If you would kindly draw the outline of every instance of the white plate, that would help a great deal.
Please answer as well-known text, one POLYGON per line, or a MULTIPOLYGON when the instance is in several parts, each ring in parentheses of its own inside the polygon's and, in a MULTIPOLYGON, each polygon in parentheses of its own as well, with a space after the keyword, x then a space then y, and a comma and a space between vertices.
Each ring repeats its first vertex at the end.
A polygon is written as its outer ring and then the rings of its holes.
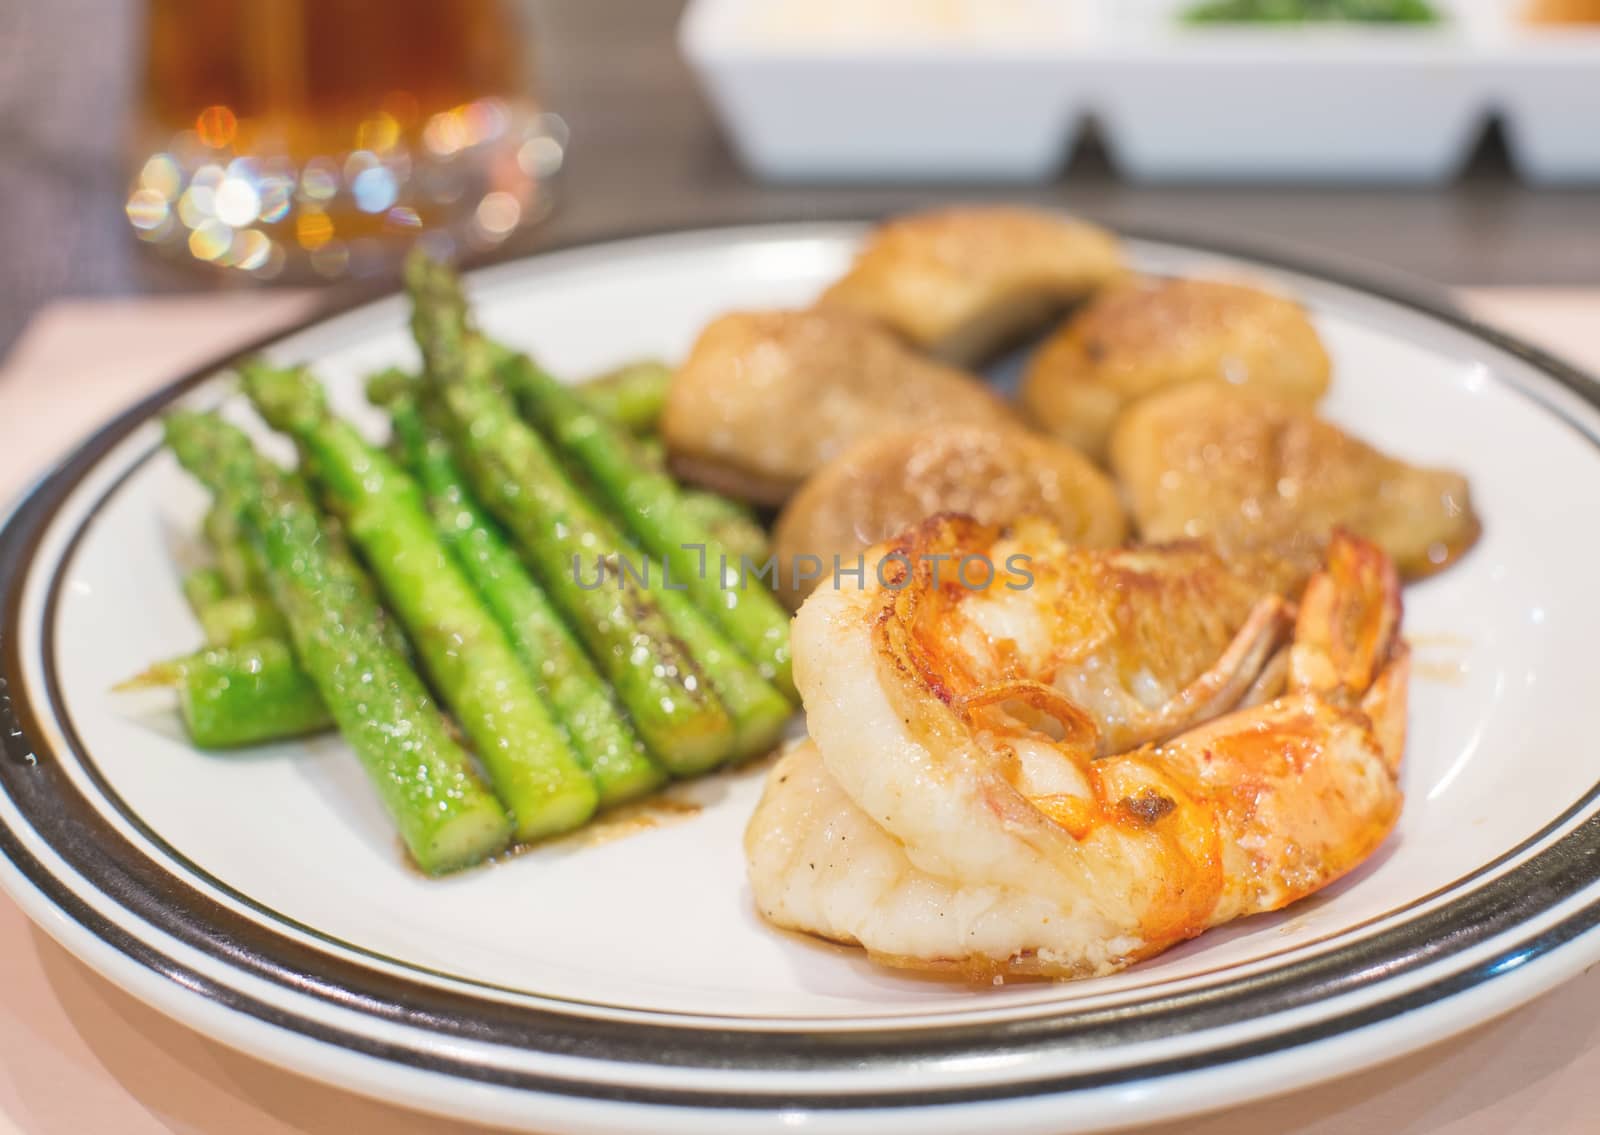
MULTIPOLYGON (((755 917, 744 880, 739 834, 760 787, 761 769, 710 779, 686 789, 704 808, 687 819, 596 846, 558 845, 443 882, 409 871, 358 769, 338 741, 320 740, 231 757, 204 756, 185 745, 166 707, 107 692, 114 682, 197 641, 176 586, 173 557, 204 501, 162 452, 152 415, 174 397, 244 413, 226 381, 202 372, 112 422, 20 505, 1 536, 0 881, 46 930, 118 984, 207 1034, 313 1076, 434 1111, 544 1131, 747 1131, 805 1125, 828 1131, 1066 1131, 1161 1118, 1275 1092, 1375 1063, 1477 1023, 1600 961, 1600 797, 1592 652, 1600 627, 1593 582, 1600 508, 1600 420, 1594 387, 1556 362, 1426 305, 1268 262, 1169 243, 1132 242, 1146 270, 1259 277, 1309 303, 1337 365, 1328 414, 1398 455, 1465 468, 1486 522, 1483 541, 1459 566, 1407 592, 1407 627, 1418 651, 1403 820, 1389 843, 1352 878, 1278 915, 1242 921, 1109 979, 977 989, 885 972, 846 950, 771 931, 755 917)), ((488 330, 577 375, 641 355, 680 356, 706 318, 730 308, 805 302, 848 261, 859 227, 817 224, 657 236, 551 254, 475 273, 472 289, 488 330)), ((397 298, 325 319, 268 345, 273 358, 312 361, 344 410, 377 427, 358 394, 364 372, 414 359, 397 298)))

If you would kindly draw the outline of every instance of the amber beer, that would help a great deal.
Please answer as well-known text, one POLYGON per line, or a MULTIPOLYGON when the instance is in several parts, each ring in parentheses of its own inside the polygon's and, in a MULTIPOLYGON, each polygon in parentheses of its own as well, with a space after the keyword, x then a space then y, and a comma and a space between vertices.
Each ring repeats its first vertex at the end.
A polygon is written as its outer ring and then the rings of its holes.
POLYGON ((327 277, 381 270, 421 232, 437 241, 480 249, 494 245, 547 208, 548 182, 561 163, 565 137, 559 120, 541 111, 530 92, 530 36, 510 3, 493 0, 149 0, 146 63, 136 137, 138 152, 126 210, 136 232, 151 244, 183 256, 263 276, 304 269, 327 277))

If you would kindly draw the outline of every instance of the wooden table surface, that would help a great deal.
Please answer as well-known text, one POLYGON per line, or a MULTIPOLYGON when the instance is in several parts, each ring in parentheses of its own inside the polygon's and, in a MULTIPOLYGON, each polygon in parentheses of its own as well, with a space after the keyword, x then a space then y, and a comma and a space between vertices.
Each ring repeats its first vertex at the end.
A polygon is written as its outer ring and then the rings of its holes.
MULTIPOLYGON (((508 253, 625 229, 878 212, 952 198, 1013 198, 1062 205, 1117 224, 1186 228, 1216 235, 1274 240, 1376 262, 1449 284, 1600 284, 1600 189, 1537 190, 1521 185, 1507 168, 1503 148, 1491 134, 1460 181, 1442 189, 1286 187, 1137 187, 1120 181, 1097 148, 1084 146, 1055 183, 1023 191, 962 187, 762 186, 738 169, 674 44, 680 0, 522 0, 538 31, 543 86, 550 104, 568 119, 574 137, 559 211, 548 224, 515 240, 508 253)), ((140 6, 125 0, 8 0, 0 5, 0 318, 0 353, 4 352, 34 309, 55 296, 197 290, 213 285, 209 277, 156 261, 131 239, 123 215, 122 112, 132 98, 140 6)))

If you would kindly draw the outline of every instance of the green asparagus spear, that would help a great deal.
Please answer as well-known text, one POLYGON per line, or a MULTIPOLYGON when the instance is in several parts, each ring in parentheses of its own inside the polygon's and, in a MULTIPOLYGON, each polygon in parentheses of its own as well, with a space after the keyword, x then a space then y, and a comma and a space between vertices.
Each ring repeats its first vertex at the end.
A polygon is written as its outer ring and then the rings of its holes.
POLYGON ((186 657, 161 663, 119 688, 170 686, 176 690, 181 716, 189 737, 199 748, 230 749, 290 738, 330 728, 334 724, 315 686, 298 665, 287 643, 280 639, 267 639, 238 646, 207 649, 186 657))
MULTIPOLYGON (((704 670, 713 691, 727 709, 736 731, 730 759, 741 759, 769 751, 776 742, 793 710, 781 693, 760 674, 682 592, 690 586, 684 582, 684 566, 664 562, 651 566, 649 549, 633 548, 631 559, 637 566, 642 584, 648 591, 652 569, 656 572, 655 599, 668 624, 691 658, 704 670), (674 584, 672 573, 676 565, 678 578, 674 584)), ((587 470, 574 462, 567 463, 568 471, 581 494, 603 499, 604 495, 593 487, 587 470)), ((495 359, 508 353, 473 339, 477 357, 495 359)), ((625 533, 619 533, 621 540, 632 545, 625 533)), ((720 563, 714 557, 710 562, 713 567, 720 563)), ((453 276, 448 283, 454 288, 453 276)))
MULTIPOLYGON (((664 440, 654 431, 659 423, 659 412, 672 371, 662 362, 639 362, 579 383, 576 391, 594 409, 632 430, 634 455, 652 471, 668 473, 668 456, 664 440), (657 401, 631 413, 614 408, 613 391, 632 390, 636 384, 657 401)), ((767 532, 748 505, 710 491, 679 486, 684 506, 736 556, 743 556, 758 564, 764 562, 771 550, 767 532)), ((404 382, 413 378, 401 370, 394 377, 404 382)))
POLYGON ((183 577, 181 586, 184 598, 198 620, 205 608, 229 595, 230 588, 223 574, 218 568, 206 567, 188 571, 183 577))
POLYGON ((621 559, 630 549, 610 521, 576 491, 541 438, 518 417, 508 396, 494 385, 487 366, 469 365, 464 311, 454 306, 454 282, 449 280, 440 300, 429 261, 413 256, 406 270, 414 301, 414 327, 427 364, 427 393, 450 437, 453 452, 482 503, 503 523, 554 602, 561 608, 630 713, 635 726, 667 770, 683 776, 705 771, 732 755, 736 738, 730 717, 662 611, 655 594, 624 572, 621 559), (598 561, 608 579, 600 585, 587 585, 579 578, 578 567, 598 561))
POLYGON ((631 437, 588 407, 571 389, 542 370, 523 354, 505 356, 499 372, 529 418, 582 468, 644 548, 668 567, 703 613, 710 616, 740 653, 755 663, 763 676, 795 699, 789 652, 789 614, 759 581, 748 587, 733 555, 694 509, 685 507, 682 491, 668 475, 650 468, 635 452, 631 437))
MULTIPOLYGON (((200 747, 223 748, 287 738, 332 726, 331 719, 310 680, 300 671, 287 644, 287 626, 264 594, 233 594, 220 567, 204 567, 186 573, 182 583, 184 595, 212 648, 240 647, 235 651, 212 649, 155 666, 133 684, 159 684, 177 687, 181 713, 191 737, 200 747)), ((236 522, 230 520, 229 539, 237 542, 234 553, 245 556, 245 545, 236 522)), ((215 530, 208 514, 207 531, 215 530)))
MULTIPOLYGON (((708 490, 680 485, 679 492, 685 509, 714 534, 734 557, 742 556, 757 564, 764 562, 771 550, 767 531, 751 508, 744 503, 708 490)), ((670 475, 666 446, 658 434, 639 434, 632 438, 632 449, 636 457, 650 470, 670 475)), ((569 472, 579 472, 568 462, 569 472)))
POLYGON ((509 402, 485 384, 454 384, 440 393, 453 437, 453 449, 487 505, 504 522, 553 598, 559 603, 629 711, 636 727, 669 772, 689 776, 712 768, 733 754, 736 740, 732 721, 696 660, 686 650, 653 593, 623 570, 626 542, 562 477, 561 471, 532 430, 517 419, 509 402), (604 582, 585 583, 580 575, 585 558, 597 563, 604 582))
MULTIPOLYGON (((236 509, 220 500, 215 502, 204 518, 203 530, 232 593, 257 595, 270 601, 266 570, 260 551, 244 534, 244 530, 236 509)), ((341 556, 328 564, 349 583, 362 589, 366 595, 376 601, 378 597, 370 577, 353 557, 341 556)), ((385 619, 384 629, 393 647, 403 653, 410 654, 410 644, 393 621, 385 619)), ((338 522, 331 517, 321 516, 321 522, 332 540, 342 540, 338 522)))
POLYGON ((208 645, 219 647, 241 645, 265 638, 286 639, 287 628, 275 606, 265 596, 256 594, 225 595, 204 606, 197 614, 208 645))
POLYGON ((668 467, 668 456, 665 443, 659 435, 640 435, 637 439, 637 449, 641 459, 647 462, 649 466, 657 470, 666 471, 668 467))
POLYGON ((713 690, 723 703, 733 721, 736 735, 729 760, 737 762, 769 753, 778 745, 795 707, 743 657, 685 595, 673 589, 669 572, 658 593, 659 604, 690 657, 696 660, 708 676, 713 690))
POLYGON ((207 512, 202 523, 202 531, 211 547, 218 569, 227 583, 230 594, 266 593, 264 570, 252 548, 244 537, 238 516, 223 502, 217 501, 207 512))
POLYGON ((382 451, 366 442, 352 426, 329 411, 322 388, 305 372, 249 361, 241 366, 245 390, 268 423, 295 436, 325 497, 370 565, 389 603, 409 632, 432 680, 474 744, 495 791, 516 819, 519 839, 530 840, 573 829, 593 815, 598 799, 593 779, 579 763, 509 642, 437 535, 416 483, 382 451))
MULTIPOLYGON (((501 530, 472 495, 443 438, 428 429, 415 401, 403 393, 388 400, 395 431, 410 469, 423 488, 438 531, 501 626, 565 729, 576 755, 594 777, 603 807, 638 797, 658 786, 665 776, 625 716, 612 691, 596 671, 582 647, 508 543, 501 530)), ((372 392, 384 398, 382 378, 372 392)))
POLYGON ((384 613, 360 581, 362 572, 340 540, 331 538, 301 482, 256 453, 243 433, 210 413, 174 412, 165 419, 166 440, 184 467, 237 510, 265 566, 270 591, 290 629, 294 653, 374 783, 412 856, 423 870, 434 875, 474 864, 504 847, 511 833, 511 819, 481 782, 417 674, 383 629, 384 613))
POLYGON ((200 623, 208 645, 217 647, 241 645, 265 638, 287 639, 287 627, 266 594, 264 574, 255 554, 244 537, 234 510, 214 502, 201 524, 217 565, 214 569, 202 569, 186 576, 183 584, 185 596, 200 623))
MULTIPOLYGON (((731 574, 739 571, 737 556, 715 547, 703 562, 698 559, 699 548, 683 549, 694 558, 676 564, 641 545, 631 533, 614 529, 629 551, 624 562, 632 564, 646 590, 650 589, 671 630, 706 675, 713 690, 732 718, 736 736, 729 760, 738 760, 766 753, 776 744, 793 710, 785 695, 763 675, 762 669, 742 655, 706 613, 683 592, 726 565, 731 574)), ((561 463, 579 494, 604 503, 606 497, 583 466, 572 460, 561 463)), ((583 560, 574 561, 580 571, 583 560)))
POLYGON ((755 564, 764 563, 771 550, 768 533, 747 505, 710 491, 684 488, 680 490, 682 508, 692 518, 715 536, 731 557, 741 557, 755 564))
POLYGON ((585 381, 577 388, 584 401, 592 408, 623 428, 636 434, 654 433, 658 427, 672 376, 672 369, 658 361, 643 361, 626 365, 608 373, 585 381))

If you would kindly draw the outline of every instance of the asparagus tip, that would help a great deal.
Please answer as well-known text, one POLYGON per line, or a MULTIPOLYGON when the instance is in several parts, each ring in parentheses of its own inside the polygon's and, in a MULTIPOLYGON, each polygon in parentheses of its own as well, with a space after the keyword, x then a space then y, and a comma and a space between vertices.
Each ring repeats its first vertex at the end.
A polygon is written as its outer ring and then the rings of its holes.
POLYGON ((413 396, 419 384, 417 377, 400 367, 392 367, 370 376, 366 386, 366 395, 369 402, 376 406, 387 408, 406 398, 413 396))
POLYGON ((155 663, 144 671, 112 686, 113 692, 129 692, 148 689, 174 687, 182 681, 182 668, 178 662, 169 660, 155 663))
POLYGON ((326 411, 325 395, 320 385, 303 369, 274 367, 257 358, 240 362, 239 369, 246 392, 263 417, 272 427, 294 432, 296 428, 313 425, 326 411))

